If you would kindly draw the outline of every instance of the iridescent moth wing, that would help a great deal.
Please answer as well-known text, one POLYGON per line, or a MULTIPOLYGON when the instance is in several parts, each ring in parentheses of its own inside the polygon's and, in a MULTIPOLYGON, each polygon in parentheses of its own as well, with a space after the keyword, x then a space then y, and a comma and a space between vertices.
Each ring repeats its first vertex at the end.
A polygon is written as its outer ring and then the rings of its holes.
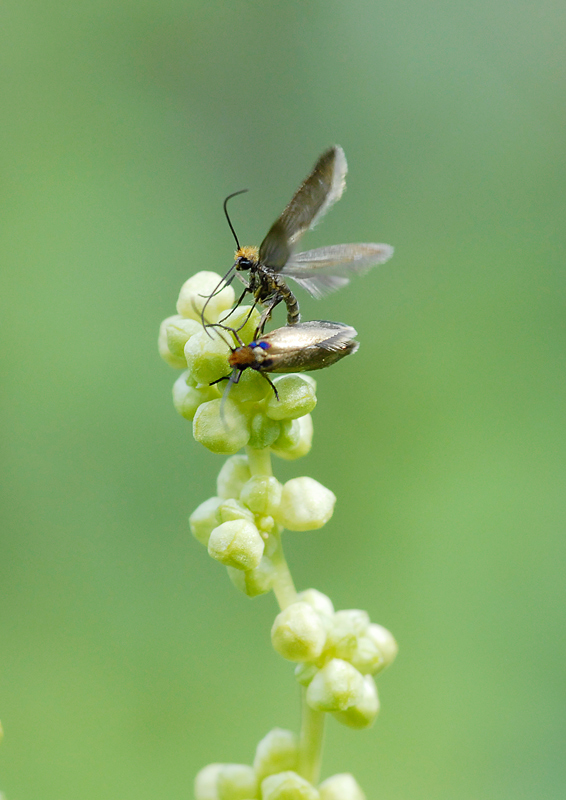
POLYGON ((296 244, 303 234, 314 226, 326 212, 341 196, 345 187, 345 178, 347 171, 347 162, 342 148, 334 145, 321 155, 312 171, 301 185, 278 219, 274 222, 259 248, 259 263, 275 272, 281 272, 289 260, 296 244))
POLYGON ((383 263, 393 255, 393 248, 389 245, 372 243, 333 245, 294 254, 294 247, 305 232, 313 228, 326 212, 341 196, 345 187, 347 168, 346 158, 341 147, 335 146, 326 151, 318 160, 313 170, 305 180, 281 215, 271 227, 259 249, 259 263, 277 273, 293 279, 314 297, 319 298, 346 285, 351 275, 362 274, 375 265, 383 263))

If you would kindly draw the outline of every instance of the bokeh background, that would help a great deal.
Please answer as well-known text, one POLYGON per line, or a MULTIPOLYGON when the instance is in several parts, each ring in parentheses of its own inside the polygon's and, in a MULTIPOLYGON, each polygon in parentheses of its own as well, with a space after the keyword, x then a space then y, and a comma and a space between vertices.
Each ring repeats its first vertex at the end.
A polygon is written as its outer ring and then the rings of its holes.
POLYGON ((248 186, 252 191, 231 205, 241 241, 257 244, 325 146, 343 145, 350 164, 347 194, 304 245, 373 240, 395 244, 395 259, 320 303, 301 295, 304 317, 345 320, 359 329, 360 354, 319 375, 314 451, 302 461, 276 464, 278 478, 309 474, 338 493, 334 519, 320 532, 286 535, 287 554, 299 588, 314 586, 331 595, 338 608, 361 607, 394 632, 401 646, 397 664, 378 680, 383 710, 374 730, 358 733, 330 723, 323 772, 353 771, 371 800, 508 800, 565 797, 564 391, 566 6, 553 0, 452 2, 226 2, 186 0, 105 0, 37 3, 11 0, 1 7, 1 280, 3 469, 0 574, 0 714, 6 734, 0 750, 0 788, 9 800, 138 800, 191 798, 193 774, 208 761, 250 761, 256 743, 273 725, 298 728, 298 698, 291 668, 270 649, 269 630, 276 610, 273 597, 245 599, 188 533, 187 514, 212 493, 221 460, 192 441, 190 425, 174 413, 169 393, 176 374, 156 356, 159 320, 172 313, 181 282, 198 269, 226 270, 234 247, 220 207, 225 194, 248 186))

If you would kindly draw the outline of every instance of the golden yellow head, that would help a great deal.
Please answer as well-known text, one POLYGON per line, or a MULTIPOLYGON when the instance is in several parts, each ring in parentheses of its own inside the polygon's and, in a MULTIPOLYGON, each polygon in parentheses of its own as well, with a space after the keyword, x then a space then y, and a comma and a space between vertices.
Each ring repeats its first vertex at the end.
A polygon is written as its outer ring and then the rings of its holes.
POLYGON ((236 264, 241 264, 244 269, 257 265, 259 260, 259 251, 258 247, 252 246, 244 246, 237 250, 235 254, 235 260, 236 264))

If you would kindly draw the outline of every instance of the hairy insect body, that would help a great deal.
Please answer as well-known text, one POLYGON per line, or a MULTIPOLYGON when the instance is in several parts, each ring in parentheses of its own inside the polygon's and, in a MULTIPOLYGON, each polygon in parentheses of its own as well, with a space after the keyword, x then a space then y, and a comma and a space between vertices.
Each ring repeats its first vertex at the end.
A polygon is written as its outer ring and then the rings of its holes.
POLYGON ((357 334, 353 327, 335 322, 316 320, 276 329, 260 337, 255 341, 234 350, 229 358, 230 366, 241 372, 248 368, 264 373, 284 373, 310 371, 327 367, 358 349, 359 343, 352 338, 357 334))
MULTIPOLYGON (((312 229, 343 193, 347 168, 346 158, 341 147, 333 146, 323 153, 281 214, 273 224, 259 247, 241 247, 227 211, 227 201, 242 191, 229 195, 224 202, 224 212, 238 248, 234 263, 219 285, 230 283, 237 273, 246 287, 238 303, 242 301, 247 291, 253 295, 255 303, 264 306, 257 332, 262 332, 274 308, 282 301, 287 309, 287 324, 294 327, 301 322, 297 299, 286 283, 290 278, 314 297, 320 298, 347 285, 352 276, 366 272, 370 267, 386 262, 393 253, 393 248, 385 244, 369 243, 333 245, 296 253, 298 242, 307 230, 312 229), (245 278, 243 272, 250 273, 245 278)), ((202 317, 205 325, 205 304, 202 317)))
POLYGON ((299 304, 296 298, 283 279, 278 277, 266 267, 260 267, 257 247, 244 247, 238 250, 235 257, 236 270, 240 279, 253 296, 256 303, 265 307, 258 325, 258 330, 262 331, 265 324, 269 319, 274 308, 281 302, 285 303, 287 310, 287 324, 293 326, 300 322, 299 304), (241 273, 249 270, 249 277, 244 277, 241 273))

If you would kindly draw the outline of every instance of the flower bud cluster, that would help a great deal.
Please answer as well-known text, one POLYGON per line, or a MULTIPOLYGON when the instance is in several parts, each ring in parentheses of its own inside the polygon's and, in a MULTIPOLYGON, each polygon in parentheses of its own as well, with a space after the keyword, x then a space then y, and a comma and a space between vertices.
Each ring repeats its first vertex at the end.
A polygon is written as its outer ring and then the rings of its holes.
POLYGON ((288 606, 276 617, 271 633, 273 648, 283 657, 296 663, 295 675, 298 682, 306 688, 306 701, 313 710, 332 713, 338 721, 352 728, 366 728, 372 725, 379 711, 379 701, 374 676, 391 664, 397 653, 397 645, 391 633, 381 626, 371 622, 365 611, 354 609, 335 612, 331 600, 313 588, 298 594, 298 601, 288 606))
POLYGON ((253 766, 238 764, 226 764, 216 763, 208 765, 197 774, 195 782, 194 800, 365 800, 365 795, 351 774, 346 773, 334 775, 315 787, 298 773, 299 754, 297 737, 291 731, 275 728, 264 737, 257 746, 253 766))
POLYGON ((265 377, 252 369, 244 370, 222 407, 220 385, 211 383, 230 374, 228 359, 231 345, 238 346, 238 342, 230 332, 212 327, 202 328, 202 313, 210 324, 222 320, 222 325, 237 330, 239 339, 247 344, 253 340, 259 320, 258 310, 241 305, 229 312, 234 302, 234 289, 227 285, 215 294, 222 278, 214 272, 199 272, 183 284, 177 303, 177 314, 164 320, 161 325, 158 346, 162 358, 173 367, 184 370, 173 386, 173 403, 179 414, 193 423, 194 438, 214 453, 231 455, 248 445, 256 449, 268 448, 284 459, 296 459, 308 453, 311 447, 313 431, 310 413, 316 405, 316 382, 310 376, 295 374, 278 376, 273 381, 277 389, 277 398, 265 377))
POLYGON ((271 558, 277 545, 276 538, 284 528, 296 531, 314 530, 323 526, 332 515, 336 498, 332 492, 310 477, 293 478, 282 485, 275 477, 251 474, 248 457, 243 455, 234 455, 226 461, 217 478, 217 495, 205 501, 192 514, 189 519, 191 530, 196 539, 207 547, 210 555, 228 568, 230 578, 237 588, 252 597, 266 593, 272 588, 274 570, 271 558))

